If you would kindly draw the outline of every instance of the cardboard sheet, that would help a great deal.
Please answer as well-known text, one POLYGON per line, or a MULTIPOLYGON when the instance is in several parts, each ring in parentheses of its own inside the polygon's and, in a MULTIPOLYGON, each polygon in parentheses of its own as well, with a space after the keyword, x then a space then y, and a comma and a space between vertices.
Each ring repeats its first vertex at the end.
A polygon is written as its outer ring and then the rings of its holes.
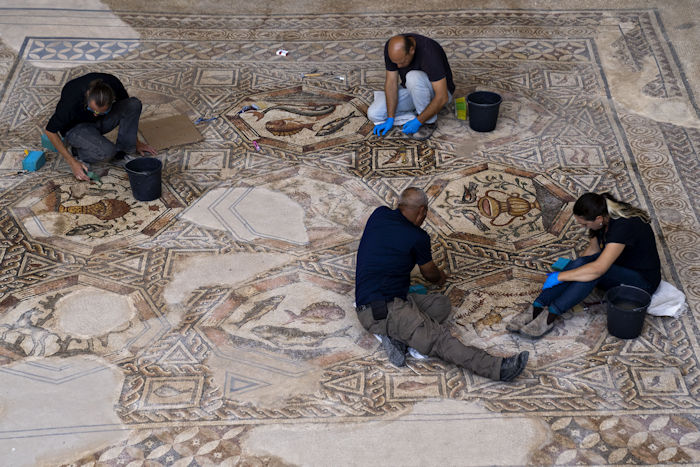
POLYGON ((189 119, 184 115, 180 114, 161 118, 143 121, 139 121, 139 131, 147 143, 154 147, 156 150, 160 150, 173 147, 202 141, 204 138, 199 131, 189 119))

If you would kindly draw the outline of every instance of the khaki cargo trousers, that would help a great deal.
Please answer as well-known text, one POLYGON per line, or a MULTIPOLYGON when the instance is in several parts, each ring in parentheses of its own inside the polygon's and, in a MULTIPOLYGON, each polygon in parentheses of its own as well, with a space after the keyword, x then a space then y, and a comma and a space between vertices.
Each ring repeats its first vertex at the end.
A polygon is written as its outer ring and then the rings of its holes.
POLYGON ((439 358, 469 370, 479 375, 499 381, 502 357, 493 356, 481 349, 463 344, 460 340, 452 335, 447 327, 442 324, 451 312, 451 303, 444 294, 409 294, 406 301, 398 297, 387 303, 388 315, 386 319, 374 320, 370 306, 362 306, 358 308, 358 317, 364 328, 375 334, 386 335, 402 342, 423 354, 439 358))

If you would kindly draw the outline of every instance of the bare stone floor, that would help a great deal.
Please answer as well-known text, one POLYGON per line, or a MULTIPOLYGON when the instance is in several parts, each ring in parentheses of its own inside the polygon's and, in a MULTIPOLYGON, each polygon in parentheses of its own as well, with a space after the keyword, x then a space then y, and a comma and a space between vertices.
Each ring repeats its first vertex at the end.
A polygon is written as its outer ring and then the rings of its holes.
POLYGON ((0 465, 179 466, 230 465, 388 466, 700 464, 700 254, 698 203, 700 191, 699 27, 691 2, 488 2, 395 2, 384 6, 369 2, 171 2, 7 0, 0 5, 0 465), (355 254, 365 221, 376 206, 394 204, 400 191, 413 184, 428 192, 431 211, 424 226, 433 240, 435 260, 452 275, 443 290, 452 300, 451 330, 463 340, 504 355, 528 349, 531 361, 522 376, 508 384, 487 380, 438 360, 409 358, 402 369, 391 366, 377 343, 358 323, 353 306, 355 254), (587 241, 572 217, 571 202, 586 191, 608 191, 651 212, 665 279, 686 293, 690 309, 677 319, 648 316, 641 337, 626 342, 608 334, 602 305, 572 311, 542 340, 534 341, 506 332, 505 324, 537 295, 544 277, 557 257, 575 255, 587 241), (144 105, 144 118, 181 113, 192 119, 218 117, 198 125, 204 141, 161 151, 164 194, 154 202, 135 202, 123 168, 101 166, 102 185, 78 182, 54 152, 38 173, 18 173, 25 149, 39 149, 41 132, 66 81, 90 71, 113 72, 144 105), (477 134, 446 109, 431 140, 405 140, 397 130, 380 140, 373 136, 365 111, 383 82, 382 46, 389 35, 414 31, 437 39, 449 54, 459 97, 475 90, 494 90, 504 97, 496 131, 477 134), (239 113, 253 103, 260 111, 239 113), (289 107, 314 110, 291 114, 289 107))

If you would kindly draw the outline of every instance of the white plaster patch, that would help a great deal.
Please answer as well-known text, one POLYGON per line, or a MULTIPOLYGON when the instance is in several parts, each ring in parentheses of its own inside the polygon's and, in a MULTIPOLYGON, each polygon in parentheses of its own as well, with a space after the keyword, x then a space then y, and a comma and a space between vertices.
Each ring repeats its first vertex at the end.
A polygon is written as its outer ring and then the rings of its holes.
POLYGON ((315 424, 269 425, 253 428, 244 448, 250 453, 275 455, 292 464, 311 466, 343 465, 350 466, 397 466, 454 465, 459 458, 459 465, 527 465, 531 453, 548 441, 548 428, 544 422, 534 417, 511 417, 488 411, 476 404, 450 400, 434 400, 418 403, 411 413, 390 421, 376 421, 359 424, 315 424))
POLYGON ((626 66, 619 64, 615 56, 614 44, 620 37, 619 29, 615 26, 597 36, 596 41, 600 51, 600 57, 613 99, 630 111, 659 122, 665 122, 687 127, 700 128, 700 122, 687 97, 665 98, 657 98, 646 95, 643 91, 645 85, 655 79, 659 71, 656 63, 650 59, 645 60, 640 71, 633 70, 626 66))
POLYGON ((263 188, 241 188, 217 188, 208 192, 180 215, 181 218, 205 227, 228 231, 237 240, 250 242, 258 238, 266 238, 284 241, 294 244, 305 244, 309 241, 304 222, 304 210, 300 205, 284 194, 263 188))
MULTIPOLYGON (((0 39, 18 53, 26 37, 81 38, 91 39, 105 37, 112 39, 138 39, 140 34, 111 12, 110 8, 97 0, 15 0, 2 2, 4 9, 0 18, 0 39)), ((54 68, 65 68, 86 64, 75 61, 57 59, 53 60, 32 60, 32 64, 39 67, 54 68)), ((99 51, 90 55, 95 57, 88 63, 96 63, 114 58, 113 56, 101 57, 104 51, 99 51)))
POLYGON ((64 332, 72 336, 91 337, 103 335, 122 326, 130 321, 135 314, 135 310, 127 297, 91 287, 74 292, 63 298, 57 303, 56 315, 58 319, 58 327, 64 332))
POLYGON ((193 291, 202 286, 223 285, 236 285, 248 280, 265 271, 281 266, 291 259, 289 255, 278 253, 273 254, 261 253, 239 253, 228 255, 201 255, 189 258, 176 265, 176 271, 173 278, 164 292, 164 297, 167 303, 172 304, 180 303, 193 291))
POLYGON ((3 408, 0 418, 0 457, 4 466, 56 465, 76 459, 85 452, 97 450, 118 443, 128 435, 114 410, 123 382, 123 376, 115 367, 109 367, 101 360, 84 356, 65 358, 50 358, 33 361, 26 360, 0 368, 0 404, 3 408))

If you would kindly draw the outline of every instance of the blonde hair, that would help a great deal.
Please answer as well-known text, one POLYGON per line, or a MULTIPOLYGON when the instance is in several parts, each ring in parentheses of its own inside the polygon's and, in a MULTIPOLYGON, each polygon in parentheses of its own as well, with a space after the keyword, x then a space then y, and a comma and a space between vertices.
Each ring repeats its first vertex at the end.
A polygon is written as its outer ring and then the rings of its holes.
POLYGON ((576 202, 573 209, 573 214, 590 221, 594 220, 599 216, 607 216, 611 218, 625 218, 638 217, 646 223, 650 223, 651 219, 649 215, 646 211, 616 199, 609 193, 598 194, 596 193, 586 193, 580 197, 576 202))
POLYGON ((644 210, 633 206, 627 203, 618 201, 611 197, 609 198, 606 197, 605 203, 606 201, 607 210, 611 218, 625 218, 638 217, 646 223, 650 223, 651 219, 648 213, 644 210))

